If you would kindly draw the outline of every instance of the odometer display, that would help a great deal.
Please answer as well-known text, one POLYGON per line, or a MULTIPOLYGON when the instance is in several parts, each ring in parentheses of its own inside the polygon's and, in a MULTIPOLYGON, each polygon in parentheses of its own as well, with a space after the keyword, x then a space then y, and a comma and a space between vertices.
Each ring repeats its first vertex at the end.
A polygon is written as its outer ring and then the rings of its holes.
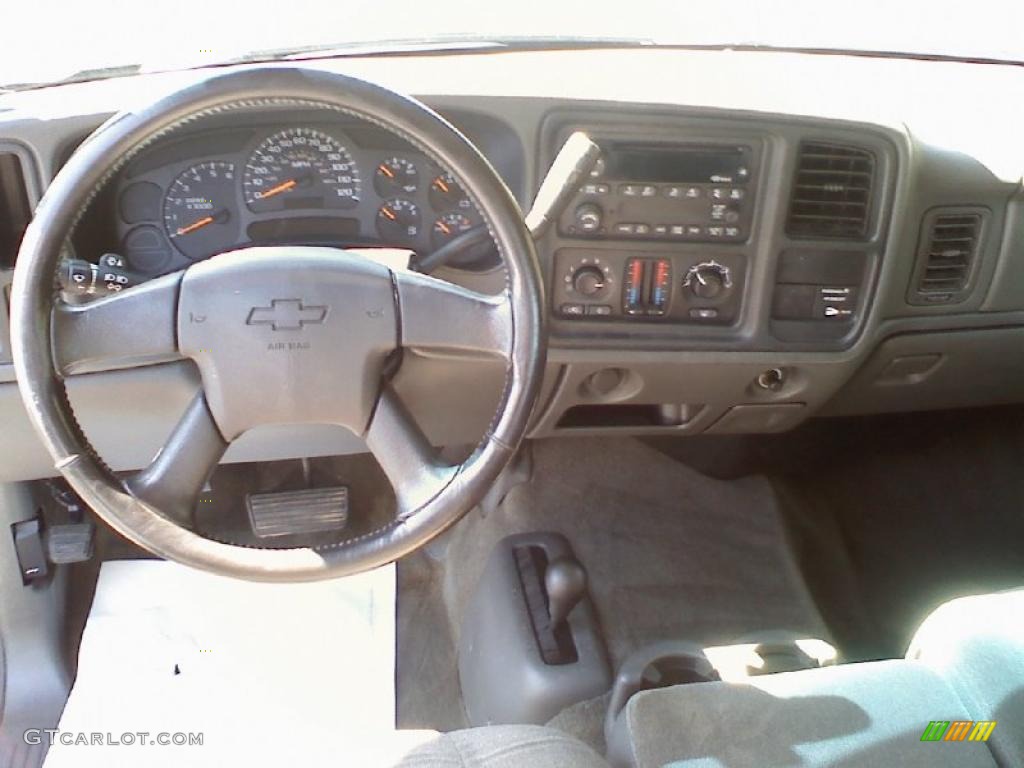
POLYGON ((246 204, 255 212, 291 209, 350 208, 357 206, 361 195, 361 182, 358 168, 347 149, 326 133, 310 128, 292 128, 275 133, 264 140, 253 152, 246 164, 243 180, 243 190, 246 204))

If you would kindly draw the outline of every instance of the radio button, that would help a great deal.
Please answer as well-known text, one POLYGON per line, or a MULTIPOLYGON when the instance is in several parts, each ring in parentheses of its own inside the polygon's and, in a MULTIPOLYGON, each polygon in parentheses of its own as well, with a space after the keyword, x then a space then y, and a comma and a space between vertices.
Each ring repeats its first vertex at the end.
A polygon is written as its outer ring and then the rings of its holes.
POLYGON ((733 226, 725 227, 725 236, 731 238, 740 237, 740 228, 733 226))
POLYGON ((707 227, 707 237, 715 238, 719 238, 724 236, 725 232, 723 226, 711 226, 707 227))
POLYGON ((563 303, 560 307, 560 313, 564 316, 576 317, 577 316, 583 316, 585 312, 584 304, 572 303, 563 303))
POLYGON ((671 234, 674 236, 684 236, 686 228, 682 224, 671 225, 671 234))
POLYGON ((664 236, 668 234, 669 230, 668 225, 664 224, 656 224, 653 228, 653 234, 660 236, 664 236))
POLYGON ((601 228, 603 215, 602 209, 597 205, 593 203, 583 203, 576 208, 574 215, 575 225, 581 232, 590 233, 596 232, 601 228))
POLYGON ((657 186, 653 185, 644 185, 641 190, 641 196, 646 197, 652 197, 657 196, 658 192, 657 186))
POLYGON ((612 313, 612 306, 603 304, 601 305, 590 305, 586 307, 586 314, 589 316, 610 316, 612 313))
POLYGON ((633 197, 640 196, 642 189, 642 185, 630 184, 624 184, 619 186, 618 190, 620 195, 628 197, 633 197))
POLYGON ((638 223, 634 225, 634 234, 639 235, 645 235, 649 234, 651 228, 649 224, 645 223, 638 223))
POLYGON ((688 225, 686 228, 686 232, 687 236, 694 237, 700 237, 703 233, 703 228, 697 225, 688 225))
POLYGON ((730 200, 738 201, 743 199, 745 195, 745 190, 738 188, 732 188, 728 190, 728 196, 730 200))

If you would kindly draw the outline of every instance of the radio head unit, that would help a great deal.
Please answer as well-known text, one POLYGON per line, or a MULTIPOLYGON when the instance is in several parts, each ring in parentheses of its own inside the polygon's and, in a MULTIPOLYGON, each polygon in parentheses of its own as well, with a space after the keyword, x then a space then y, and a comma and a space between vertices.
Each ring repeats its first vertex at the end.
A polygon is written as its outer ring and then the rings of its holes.
POLYGON ((573 205, 568 206, 558 225, 562 236, 598 239, 663 240, 705 242, 742 242, 748 238, 752 219, 757 159, 753 146, 738 144, 677 144, 621 142, 600 142, 604 154, 591 176, 581 187, 573 205))
POLYGON ((619 143, 610 145, 604 152, 603 168, 599 162, 598 172, 609 179, 646 181, 660 183, 730 184, 745 184, 750 174, 751 156, 750 147, 736 146, 700 146, 649 144, 629 144, 619 143))

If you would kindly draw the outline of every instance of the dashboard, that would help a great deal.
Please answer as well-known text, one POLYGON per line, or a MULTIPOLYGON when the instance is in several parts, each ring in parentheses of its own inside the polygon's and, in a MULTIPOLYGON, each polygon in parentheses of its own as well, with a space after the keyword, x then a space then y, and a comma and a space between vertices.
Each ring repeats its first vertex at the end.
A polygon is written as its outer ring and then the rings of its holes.
MULTIPOLYGON (((420 98, 464 132, 502 176, 525 212, 563 141, 576 130, 588 133, 602 148, 602 161, 537 245, 545 281, 549 334, 547 373, 529 434, 535 438, 581 435, 733 435, 785 431, 810 418, 1024 401, 1024 144, 1016 127, 1022 121, 1024 70, 1009 66, 760 52, 611 49, 342 59, 307 63, 373 80, 420 98), (972 109, 949 109, 952 93, 972 93, 972 109)), ((117 253, 143 281, 219 252, 256 243, 391 245, 428 256, 481 221, 458 184, 413 148, 373 126, 312 111, 262 109, 244 118, 219 116, 155 144, 119 173, 92 205, 72 243, 78 259, 117 253)), ((8 214, 0 231, 0 283, 13 264, 18 228, 73 148, 114 111, 202 78, 202 71, 141 76, 0 96, 0 207, 8 214)), ((175 364, 70 377, 69 393, 84 426, 112 467, 138 468, 160 445, 199 384, 193 366, 175 364)), ((409 355, 394 385, 435 445, 475 442, 492 416, 504 374, 499 362, 409 355)), ((0 479, 25 479, 54 473, 26 420, 7 361, 6 328, 0 325, 0 450, 23 445, 0 470, 0 479)), ((226 458, 241 461, 362 451, 362 441, 346 432, 284 426, 243 435, 226 458)), ((496 254, 485 249, 466 252, 436 274, 477 290, 500 292, 505 282, 496 254)))
MULTIPOLYGON (((204 125, 201 131, 147 151, 119 174, 111 196, 101 202, 95 215, 114 223, 97 242, 79 241, 79 251, 111 250, 124 258, 137 276, 144 279, 180 269, 214 254, 252 244, 297 244, 346 246, 377 245, 408 249, 425 256, 482 224, 482 219, 456 179, 386 131, 355 122, 324 121, 323 114, 291 114, 286 122, 272 112, 248 116, 244 128, 228 120, 223 127, 204 125)), ((453 263, 461 268, 485 270, 498 265, 492 248, 461 253, 453 263)))

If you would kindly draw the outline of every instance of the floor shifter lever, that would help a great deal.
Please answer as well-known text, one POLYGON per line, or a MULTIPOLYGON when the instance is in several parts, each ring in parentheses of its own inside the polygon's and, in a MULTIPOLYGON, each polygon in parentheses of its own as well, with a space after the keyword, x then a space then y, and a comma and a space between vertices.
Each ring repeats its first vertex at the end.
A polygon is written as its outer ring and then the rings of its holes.
POLYGON ((545 590, 547 595, 551 629, 555 630, 566 620, 571 612, 584 596, 587 584, 587 577, 584 568, 575 558, 563 557, 550 562, 544 574, 545 590))

